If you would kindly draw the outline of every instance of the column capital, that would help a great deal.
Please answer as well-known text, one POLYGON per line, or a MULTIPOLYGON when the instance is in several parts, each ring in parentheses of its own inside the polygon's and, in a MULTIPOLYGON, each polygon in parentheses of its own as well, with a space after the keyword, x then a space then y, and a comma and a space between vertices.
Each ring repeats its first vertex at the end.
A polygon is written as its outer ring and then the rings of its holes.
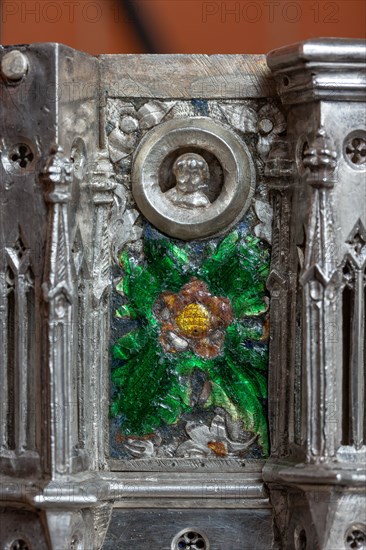
POLYGON ((64 203, 69 202, 71 196, 70 193, 70 187, 72 180, 72 165, 68 158, 64 157, 64 152, 62 147, 57 144, 51 147, 49 153, 46 163, 40 175, 41 179, 46 182, 48 188, 46 192, 47 201, 51 203, 64 203))
POLYGON ((320 100, 343 101, 364 101, 366 89, 366 42, 362 40, 354 40, 339 38, 320 38, 297 43, 271 51, 267 55, 267 63, 275 78, 278 92, 284 104, 293 104, 309 102, 320 100))

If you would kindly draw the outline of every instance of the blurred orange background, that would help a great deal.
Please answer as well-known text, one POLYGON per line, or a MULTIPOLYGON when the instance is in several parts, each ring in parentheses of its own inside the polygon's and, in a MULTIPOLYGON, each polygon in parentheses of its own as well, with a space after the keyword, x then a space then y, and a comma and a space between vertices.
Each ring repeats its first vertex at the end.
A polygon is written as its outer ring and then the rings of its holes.
POLYGON ((297 41, 313 37, 336 37, 365 38, 366 20, 366 2, 362 0, 304 0, 300 1, 274 0, 246 1, 156 0, 61 0, 55 1, 1 0, 1 41, 3 45, 39 42, 60 42, 92 54, 111 53, 265 53, 274 48, 297 41))

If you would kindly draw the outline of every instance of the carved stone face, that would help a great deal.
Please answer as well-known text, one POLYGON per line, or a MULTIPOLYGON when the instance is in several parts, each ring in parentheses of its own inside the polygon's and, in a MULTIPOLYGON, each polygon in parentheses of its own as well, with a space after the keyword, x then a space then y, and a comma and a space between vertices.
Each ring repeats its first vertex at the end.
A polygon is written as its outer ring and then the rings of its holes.
POLYGON ((177 191, 183 193, 193 193, 201 188, 205 183, 209 176, 209 171, 207 163, 203 157, 194 153, 187 153, 177 158, 173 166, 173 172, 176 178, 177 184, 177 191))

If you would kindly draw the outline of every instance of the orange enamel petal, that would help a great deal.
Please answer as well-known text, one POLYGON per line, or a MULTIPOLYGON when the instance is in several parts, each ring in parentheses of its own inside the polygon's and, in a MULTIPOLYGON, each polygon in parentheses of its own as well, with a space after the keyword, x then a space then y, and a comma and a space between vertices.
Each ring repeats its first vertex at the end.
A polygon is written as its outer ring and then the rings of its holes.
POLYGON ((227 448, 225 443, 223 442, 221 442, 211 441, 207 443, 207 445, 217 456, 222 457, 226 457, 228 453, 227 448))
POLYGON ((194 278, 192 278, 191 281, 184 286, 181 292, 182 295, 189 297, 193 301, 199 299, 203 295, 209 295, 209 291, 207 286, 204 282, 194 278))
POLYGON ((212 314, 214 318, 214 326, 219 327, 226 328, 233 320, 233 313, 230 301, 226 298, 215 297, 211 297, 210 301, 208 305, 212 314))
POLYGON ((212 342, 207 338, 197 339, 195 342, 191 341, 191 345, 194 352, 198 355, 204 358, 210 359, 216 357, 220 352, 222 347, 221 343, 212 342))

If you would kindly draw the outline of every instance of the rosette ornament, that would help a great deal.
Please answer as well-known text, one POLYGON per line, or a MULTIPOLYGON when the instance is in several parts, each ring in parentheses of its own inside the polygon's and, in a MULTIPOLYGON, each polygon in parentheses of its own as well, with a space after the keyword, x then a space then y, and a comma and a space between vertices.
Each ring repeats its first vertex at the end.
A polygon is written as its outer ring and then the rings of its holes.
POLYGON ((225 330, 233 320, 233 312, 229 299, 221 297, 212 296, 206 284, 193 277, 190 282, 184 286, 179 293, 165 292, 159 296, 154 308, 157 319, 161 322, 161 331, 160 342, 164 350, 173 353, 190 350, 200 357, 209 358, 214 358, 222 351, 225 335, 225 330))
POLYGON ((224 411, 245 431, 258 436, 256 440, 265 457, 268 451, 266 410, 268 353, 267 331, 268 301, 265 288, 269 267, 269 247, 251 234, 245 224, 217 241, 183 243, 170 240, 146 225, 141 249, 132 243, 124 248, 119 257, 122 277, 116 288, 120 302, 114 322, 115 343, 112 352, 112 396, 111 412, 118 437, 123 436, 122 447, 127 438, 154 438, 156 434, 163 438, 162 446, 170 444, 166 438, 166 428, 186 421, 203 409, 213 416, 224 411))

